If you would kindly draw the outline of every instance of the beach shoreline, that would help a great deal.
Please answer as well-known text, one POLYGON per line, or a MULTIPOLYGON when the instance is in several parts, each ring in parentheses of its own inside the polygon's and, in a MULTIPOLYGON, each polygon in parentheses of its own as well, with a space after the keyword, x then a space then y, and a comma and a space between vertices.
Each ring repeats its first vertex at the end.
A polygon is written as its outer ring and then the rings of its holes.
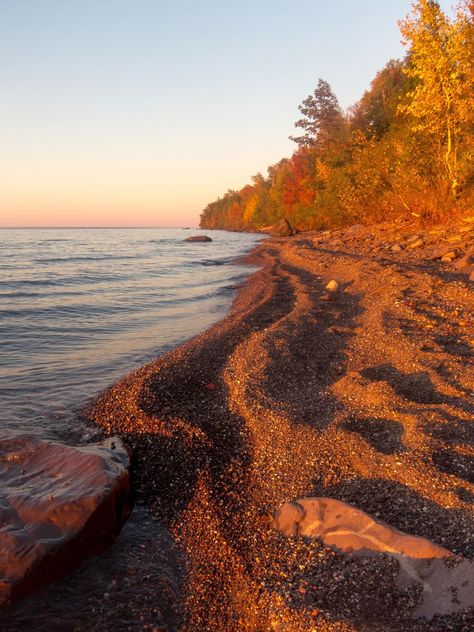
MULTIPOLYGON (((413 622, 408 615, 417 597, 393 594, 384 601, 374 585, 388 574, 381 561, 362 574, 375 591, 367 598, 372 607, 318 590, 298 592, 289 565, 308 553, 270 533, 263 517, 282 502, 304 495, 330 496, 348 502, 396 528, 434 540, 459 555, 472 559, 472 429, 468 422, 472 413, 473 373, 467 369, 472 362, 472 288, 470 281, 426 257, 445 234, 425 231, 423 245, 394 252, 386 245, 411 238, 418 230, 408 223, 268 240, 257 246, 245 260, 260 267, 241 288, 227 317, 213 327, 118 383, 99 399, 90 417, 108 433, 118 433, 135 449, 137 492, 155 516, 166 524, 185 552, 188 561, 186 586, 180 606, 184 630, 266 630, 285 623, 287 630, 306 630, 316 609, 318 629, 430 629, 442 629, 447 621, 413 622), (324 289, 330 280, 337 280, 337 292, 324 289)), ((466 629, 467 615, 457 613, 448 619, 455 629, 466 629)), ((321 580, 329 581, 328 570, 338 563, 315 564, 321 580)), ((323 559, 332 553, 319 551, 323 559)))
POLYGON ((227 316, 207 330, 119 381, 101 395, 86 416, 106 435, 119 434, 133 451, 133 480, 137 501, 167 535, 147 543, 147 554, 136 567, 125 569, 123 582, 132 577, 125 605, 120 580, 86 618, 88 630, 135 630, 162 630, 234 632, 300 631, 468 630, 474 623, 473 609, 416 620, 411 616, 421 598, 419 589, 401 590, 396 583, 397 562, 384 555, 354 559, 341 554, 317 539, 289 538, 269 528, 269 517, 282 503, 308 496, 328 497, 342 501, 405 533, 426 538, 462 558, 474 560, 473 472, 474 335, 472 282, 450 264, 431 259, 436 248, 459 234, 466 248, 474 241, 474 224, 421 230, 408 221, 264 240, 244 260, 258 269, 244 281, 227 316), (163 564, 162 542, 166 542, 177 580, 172 587, 156 581, 155 560, 163 564), (144 574, 139 594, 132 594, 139 574, 144 574))

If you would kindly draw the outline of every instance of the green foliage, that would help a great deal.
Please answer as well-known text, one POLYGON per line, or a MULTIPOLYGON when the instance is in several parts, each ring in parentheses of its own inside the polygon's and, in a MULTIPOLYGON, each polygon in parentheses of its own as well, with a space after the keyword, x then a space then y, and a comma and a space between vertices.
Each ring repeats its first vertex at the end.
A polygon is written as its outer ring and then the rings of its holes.
POLYGON ((304 117, 295 123, 295 127, 299 127, 305 130, 304 135, 297 137, 289 137, 301 146, 316 146, 322 149, 326 147, 336 139, 341 133, 345 126, 345 119, 336 97, 327 81, 320 79, 313 93, 307 97, 299 107, 300 111, 304 117))

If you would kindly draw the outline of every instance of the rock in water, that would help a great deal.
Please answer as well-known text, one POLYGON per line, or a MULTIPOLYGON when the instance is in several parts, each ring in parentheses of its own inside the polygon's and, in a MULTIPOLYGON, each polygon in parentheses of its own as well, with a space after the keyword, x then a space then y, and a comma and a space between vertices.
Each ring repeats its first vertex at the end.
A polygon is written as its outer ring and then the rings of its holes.
POLYGON ((212 242, 212 238, 208 236, 204 235, 194 235, 196 236, 191 236, 185 239, 185 241, 190 242, 212 242))
POLYGON ((474 606, 474 562, 456 556, 448 550, 427 539, 403 533, 373 518, 364 512, 344 502, 329 498, 313 497, 285 503, 274 512, 271 524, 275 529, 288 536, 318 537, 327 545, 349 556, 364 557, 385 554, 394 558, 400 563, 396 586, 403 589, 412 586, 421 586, 423 599, 412 613, 413 618, 425 617, 430 619, 437 614, 448 614, 474 606))
POLYGON ((114 540, 131 511, 129 468, 130 462, 128 452, 120 439, 116 437, 82 447, 74 447, 27 437, 0 441, 0 606, 29 593, 68 573, 87 556, 100 553, 114 540))

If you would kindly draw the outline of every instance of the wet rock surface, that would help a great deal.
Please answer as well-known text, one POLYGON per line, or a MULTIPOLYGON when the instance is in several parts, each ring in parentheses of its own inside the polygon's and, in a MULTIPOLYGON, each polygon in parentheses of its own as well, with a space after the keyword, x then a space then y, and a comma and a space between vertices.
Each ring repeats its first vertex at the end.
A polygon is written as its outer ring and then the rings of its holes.
POLYGON ((0 441, 0 606, 36 590, 68 573, 88 556, 100 553, 114 540, 131 510, 129 471, 129 455, 120 438, 113 437, 96 444, 78 447, 26 437, 0 441))
POLYGON ((182 570, 184 566, 171 536, 163 526, 151 517, 145 507, 137 504, 114 543, 99 556, 89 558, 68 577, 50 584, 26 598, 0 609, 0 631, 5 632, 24 632, 30 630, 37 632, 67 632, 72 631, 97 632, 160 631, 177 630, 183 614, 180 597, 185 585, 182 570))
POLYGON ((208 236, 204 235, 197 235, 195 236, 191 236, 186 238, 185 241, 190 242, 212 242, 212 238, 208 236))

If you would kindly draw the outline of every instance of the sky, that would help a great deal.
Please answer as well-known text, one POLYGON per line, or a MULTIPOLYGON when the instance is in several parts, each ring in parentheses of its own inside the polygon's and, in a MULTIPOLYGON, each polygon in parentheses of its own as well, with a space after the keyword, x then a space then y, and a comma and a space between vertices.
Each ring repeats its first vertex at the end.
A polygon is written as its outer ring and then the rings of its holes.
MULTIPOLYGON (((0 0, 0 226, 197 226, 202 208, 230 189, 240 189, 254 175, 293 152, 295 145, 287 137, 295 132, 299 104, 313 90, 320 76, 330 83, 344 109, 357 101, 387 60, 404 56, 397 24, 410 10, 410 0, 41 0, 0 0)), ((439 2, 448 11, 452 2, 439 2)))

